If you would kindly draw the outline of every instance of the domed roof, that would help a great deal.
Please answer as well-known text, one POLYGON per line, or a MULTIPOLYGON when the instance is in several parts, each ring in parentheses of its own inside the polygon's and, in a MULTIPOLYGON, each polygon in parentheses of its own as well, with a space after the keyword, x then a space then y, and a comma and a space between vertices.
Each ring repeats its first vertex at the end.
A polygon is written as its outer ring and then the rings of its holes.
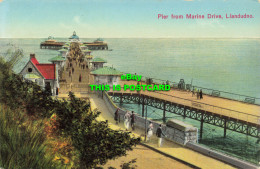
POLYGON ((101 38, 96 39, 94 42, 104 43, 103 42, 105 41, 101 38))
POLYGON ((77 37, 75 30, 73 33, 73 35, 68 39, 79 39, 78 35, 77 37))

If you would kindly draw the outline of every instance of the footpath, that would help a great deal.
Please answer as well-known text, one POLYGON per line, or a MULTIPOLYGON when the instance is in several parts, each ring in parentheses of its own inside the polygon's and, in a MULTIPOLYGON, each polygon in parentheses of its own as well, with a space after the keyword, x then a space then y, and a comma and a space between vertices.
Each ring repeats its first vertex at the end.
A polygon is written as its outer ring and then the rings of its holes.
MULTIPOLYGON (((149 147, 149 148, 166 156, 171 157, 174 159, 178 159, 187 163, 195 166, 200 168, 211 169, 231 169, 236 167, 230 166, 230 165, 209 157, 196 152, 187 148, 183 146, 164 139, 162 147, 159 148, 157 145, 157 139, 155 135, 152 138, 149 142, 142 142, 144 146, 149 147)), ((79 98, 86 98, 86 97, 90 98, 92 110, 93 109, 97 108, 100 112, 101 110, 101 115, 97 119, 103 121, 108 119, 109 127, 115 130, 125 130, 123 123, 123 118, 118 125, 114 120, 113 117, 114 112, 109 112, 109 110, 106 105, 104 101, 96 95, 94 94, 83 94, 75 93, 75 96, 79 98)), ((136 127, 135 131, 132 131, 133 135, 137 137, 141 137, 143 141, 144 139, 144 131, 137 128, 136 127)), ((67 94, 62 94, 58 97, 67 97, 67 94)), ((169 165, 169 168, 180 168, 176 166, 174 166, 170 167, 169 165)), ((165 161, 161 161, 162 165, 165 161)))

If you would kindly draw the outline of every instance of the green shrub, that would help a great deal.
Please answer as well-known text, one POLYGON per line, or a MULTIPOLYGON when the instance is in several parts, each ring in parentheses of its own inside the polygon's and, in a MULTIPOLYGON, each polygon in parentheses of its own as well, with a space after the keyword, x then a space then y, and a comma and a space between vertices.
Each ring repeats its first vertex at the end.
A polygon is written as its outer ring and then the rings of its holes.
POLYGON ((90 106, 90 102, 82 100, 75 98, 74 94, 70 93, 69 101, 64 100, 57 106, 55 111, 58 117, 57 121, 59 124, 60 130, 63 134, 64 137, 70 137, 72 141, 72 145, 75 147, 79 154, 79 168, 90 168, 105 164, 109 159, 114 159, 117 157, 125 155, 127 150, 132 150, 132 147, 140 142, 140 138, 131 138, 130 134, 123 131, 115 131, 108 127, 108 121, 97 121, 96 119, 100 114, 100 112, 91 111, 90 106))
POLYGON ((42 126, 42 124, 35 124, 31 121, 21 112, 15 112, 0 105, 1 110, 0 111, 0 166, 6 169, 11 168, 19 169, 20 168, 24 169, 25 168, 49 168, 47 169, 56 168, 60 168, 52 161, 54 158, 51 154, 46 154, 45 138, 42 126))

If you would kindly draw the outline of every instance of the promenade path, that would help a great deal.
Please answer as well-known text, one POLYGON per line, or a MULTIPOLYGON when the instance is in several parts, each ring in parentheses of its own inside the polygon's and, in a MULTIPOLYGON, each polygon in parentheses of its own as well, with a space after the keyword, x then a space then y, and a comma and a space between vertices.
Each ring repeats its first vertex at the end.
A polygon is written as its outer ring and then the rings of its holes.
POLYGON ((61 94, 64 93, 68 93, 69 91, 76 92, 86 92, 89 87, 89 84, 92 84, 94 81, 94 77, 90 75, 90 69, 86 67, 87 63, 85 62, 79 63, 73 60, 72 60, 71 64, 73 64, 71 68, 69 65, 70 63, 67 59, 66 62, 64 70, 62 74, 62 82, 60 82, 60 89, 59 93, 61 94), (84 63, 85 67, 84 69, 79 65, 83 65, 84 63), (72 68, 73 67, 74 68, 74 72, 72 74, 72 68), (81 83, 79 80, 80 74, 81 76, 81 83), (69 73, 71 70, 71 76, 70 73, 69 73))
MULTIPOLYGON (((169 155, 187 162, 196 166, 200 168, 211 169, 233 169, 234 167, 222 162, 217 160, 201 154, 170 141, 164 140, 162 147, 158 148, 157 144, 157 140, 156 136, 153 136, 150 142, 145 144, 156 149, 161 152, 165 153, 169 155)), ((113 160, 110 160, 104 167, 113 166, 119 169, 119 165, 122 164, 122 161, 127 162, 137 157, 137 162, 136 164, 138 169, 157 168, 169 169, 176 168, 176 169, 189 168, 189 166, 187 166, 182 163, 164 156, 159 155, 157 152, 150 150, 149 151, 145 148, 141 150, 140 148, 143 148, 143 146, 139 147, 139 146, 132 151, 133 152, 128 152, 128 156, 113 160)), ((75 96, 79 98, 90 98, 91 104, 92 109, 98 108, 99 111, 101 111, 101 115, 98 118, 98 120, 108 120, 109 127, 115 130, 124 130, 123 120, 117 125, 114 120, 113 117, 114 112, 110 112, 104 101, 95 94, 85 94, 75 93, 75 96)), ((143 130, 137 129, 132 133, 136 136, 142 136, 143 139, 144 132, 143 130)), ((58 97, 68 97, 68 94, 62 94, 58 97)))
MULTIPOLYGON (((195 96, 192 97, 192 93, 187 91, 183 91, 174 89, 169 90, 171 91, 154 91, 156 92, 148 91, 140 91, 139 93, 142 94, 172 102, 179 104, 200 109, 211 112, 216 114, 223 115, 237 119, 245 121, 258 125, 260 125, 260 106, 241 102, 218 97, 214 97, 207 95, 203 95, 203 99, 199 99, 195 96)), ((138 81, 120 81, 120 85, 123 86, 124 84, 131 85, 131 84, 136 85, 138 81)), ((137 93, 136 91, 130 91, 128 88, 125 92, 123 89, 120 91, 114 91, 112 92, 127 93, 137 93)))

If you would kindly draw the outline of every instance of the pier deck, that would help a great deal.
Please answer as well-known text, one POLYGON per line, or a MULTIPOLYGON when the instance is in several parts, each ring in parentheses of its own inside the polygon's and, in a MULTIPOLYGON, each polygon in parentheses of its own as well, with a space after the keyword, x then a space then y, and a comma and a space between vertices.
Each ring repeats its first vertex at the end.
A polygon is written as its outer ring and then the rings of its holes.
MULTIPOLYGON (((249 122, 258 125, 260 124, 260 106, 227 99, 224 98, 214 97, 207 95, 203 95, 203 99, 199 99, 195 96, 192 97, 192 93, 187 91, 177 90, 171 89, 173 90, 167 91, 157 91, 153 92, 149 91, 142 91, 138 93, 141 94, 145 94, 145 95, 172 102, 200 109, 221 115, 222 115, 249 122)), ((128 84, 128 85, 132 84, 136 85, 138 83, 135 81, 120 81, 120 85, 123 86, 124 84, 128 84)), ((134 92, 127 90, 128 91, 121 90, 120 93, 137 93, 136 91, 134 92)))

